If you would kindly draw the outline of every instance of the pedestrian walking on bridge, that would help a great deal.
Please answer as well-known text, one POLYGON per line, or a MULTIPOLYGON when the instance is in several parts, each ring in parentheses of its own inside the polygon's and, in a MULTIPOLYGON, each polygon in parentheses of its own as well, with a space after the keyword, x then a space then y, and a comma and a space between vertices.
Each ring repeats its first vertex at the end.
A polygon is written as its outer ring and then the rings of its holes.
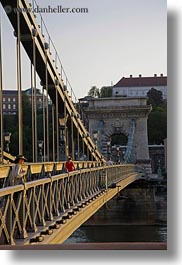
POLYGON ((25 176, 26 172, 27 171, 23 170, 22 166, 27 159, 22 155, 18 155, 17 157, 16 155, 15 164, 16 164, 12 169, 12 171, 10 179, 10 185, 12 186, 20 184, 25 182, 25 176))
POLYGON ((74 163, 73 163, 71 155, 70 157, 69 155, 66 163, 66 171, 69 172, 76 170, 75 169, 74 163))

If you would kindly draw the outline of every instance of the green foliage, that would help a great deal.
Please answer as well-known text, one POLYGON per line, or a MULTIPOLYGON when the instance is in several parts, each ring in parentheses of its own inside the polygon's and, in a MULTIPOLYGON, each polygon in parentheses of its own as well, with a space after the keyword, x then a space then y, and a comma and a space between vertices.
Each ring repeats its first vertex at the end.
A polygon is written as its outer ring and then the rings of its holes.
POLYGON ((112 97, 112 87, 108 86, 110 87, 102 87, 100 90, 100 98, 103 98, 112 97))
POLYGON ((100 97, 100 93, 99 88, 98 88, 95 86, 91 87, 91 88, 88 93, 88 96, 93 96, 91 97, 99 98, 100 97))
POLYGON ((148 121, 148 130, 149 144, 160 144, 167 136, 167 112, 166 110, 161 108, 161 110, 157 109, 154 109, 149 116, 148 121))
POLYGON ((103 98, 112 97, 112 88, 111 86, 105 87, 103 87, 100 89, 95 86, 91 87, 91 88, 88 93, 88 96, 91 96, 97 98, 103 98))
POLYGON ((164 103, 162 95, 162 92, 153 88, 152 88, 148 91, 147 95, 148 99, 148 104, 150 104, 154 107, 155 106, 159 106, 163 104, 164 103))
MULTIPOLYGON (((32 108, 31 103, 28 96, 24 93, 22 96, 22 108, 23 128, 23 148, 24 154, 28 159, 30 162, 32 159, 32 108)), ((4 131, 7 132, 5 131, 11 132, 10 152, 13 155, 17 155, 19 147, 18 146, 19 139, 18 138, 18 114, 14 115, 5 115, 4 118, 4 131)), ((37 116, 37 123, 39 126, 37 127, 38 133, 38 139, 42 139, 43 132, 42 119, 42 112, 38 111, 37 116)))
POLYGON ((162 92, 152 88, 147 94, 149 98, 148 100, 148 104, 151 104, 153 109, 148 118, 148 134, 149 144, 161 144, 161 143, 167 136, 167 103, 163 100, 162 96, 162 92))

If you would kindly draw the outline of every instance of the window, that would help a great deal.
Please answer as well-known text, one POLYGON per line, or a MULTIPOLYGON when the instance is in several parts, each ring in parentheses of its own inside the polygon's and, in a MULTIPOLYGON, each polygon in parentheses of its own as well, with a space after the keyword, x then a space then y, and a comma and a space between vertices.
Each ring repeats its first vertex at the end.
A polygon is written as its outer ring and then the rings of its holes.
POLYGON ((17 101, 15 100, 17 99, 13 98, 13 102, 17 101))
POLYGON ((15 110, 16 109, 16 105, 14 103, 13 105, 13 109, 15 110))
POLYGON ((8 105, 8 109, 10 110, 11 109, 11 105, 9 103, 8 105))
POLYGON ((7 101, 5 100, 7 99, 3 98, 3 102, 7 101))
POLYGON ((10 100, 12 99, 8 98, 8 102, 12 101, 10 100))
POLYGON ((6 109, 6 105, 4 103, 3 105, 3 109, 6 109))

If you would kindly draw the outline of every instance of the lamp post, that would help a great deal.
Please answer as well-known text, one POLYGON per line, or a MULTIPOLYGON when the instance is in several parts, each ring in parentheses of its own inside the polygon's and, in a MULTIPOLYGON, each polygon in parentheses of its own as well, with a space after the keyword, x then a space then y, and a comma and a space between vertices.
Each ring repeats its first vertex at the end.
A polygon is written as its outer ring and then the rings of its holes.
POLYGON ((158 168, 157 173, 159 179, 162 175, 160 163, 160 160, 158 160, 158 168))
POLYGON ((39 140, 38 142, 38 146, 39 154, 38 152, 39 156, 39 159, 42 163, 43 161, 43 143, 45 143, 41 140, 39 140))
POLYGON ((93 131, 93 139, 96 145, 97 145, 98 139, 98 131, 94 130, 96 131, 93 131))
POLYGON ((59 118, 59 122, 60 136, 60 160, 63 161, 66 159, 66 153, 69 151, 67 150, 68 148, 65 141, 66 137, 65 139, 65 119, 63 118, 59 118))
POLYGON ((122 162, 126 161, 125 160, 125 150, 123 150, 122 153, 122 162))
POLYGON ((5 132, 4 135, 5 147, 5 151, 9 153, 9 146, 10 142, 11 134, 10 132, 5 132))
POLYGON ((111 149, 110 148, 111 142, 110 139, 107 143, 107 160, 109 160, 109 156, 111 155, 111 149))
POLYGON ((120 151, 119 147, 116 147, 117 155, 117 163, 120 163, 120 158, 119 151, 120 151))

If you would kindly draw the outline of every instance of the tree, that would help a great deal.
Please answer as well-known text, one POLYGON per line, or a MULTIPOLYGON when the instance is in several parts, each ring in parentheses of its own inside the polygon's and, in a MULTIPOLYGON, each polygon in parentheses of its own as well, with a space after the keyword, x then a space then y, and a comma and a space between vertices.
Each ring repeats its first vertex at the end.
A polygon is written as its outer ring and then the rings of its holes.
POLYGON ((22 112, 23 124, 30 127, 31 129, 32 125, 31 123, 32 115, 32 107, 29 96, 24 93, 22 95, 22 112))
POLYGON ((148 134, 149 144, 160 144, 167 136, 167 105, 165 101, 163 100, 162 96, 162 92, 153 88, 151 88, 151 90, 147 93, 148 99, 148 104, 151 104, 152 106, 152 111, 149 116, 148 119, 148 134))
POLYGON ((149 144, 161 144, 161 143, 167 136, 167 112, 165 108, 157 108, 153 110, 149 116, 148 121, 148 132, 149 144))
POLYGON ((106 87, 102 87, 100 90, 100 97, 103 98, 112 97, 112 87, 110 86, 106 87))
POLYGON ((155 106, 159 106, 163 104, 164 103, 162 95, 162 92, 153 88, 151 88, 148 92, 147 94, 148 98, 148 99, 147 103, 152 105, 153 107, 155 106))
POLYGON ((99 98, 100 97, 100 93, 99 88, 95 87, 97 86, 92 86, 88 93, 88 96, 93 96, 91 97, 99 98))

